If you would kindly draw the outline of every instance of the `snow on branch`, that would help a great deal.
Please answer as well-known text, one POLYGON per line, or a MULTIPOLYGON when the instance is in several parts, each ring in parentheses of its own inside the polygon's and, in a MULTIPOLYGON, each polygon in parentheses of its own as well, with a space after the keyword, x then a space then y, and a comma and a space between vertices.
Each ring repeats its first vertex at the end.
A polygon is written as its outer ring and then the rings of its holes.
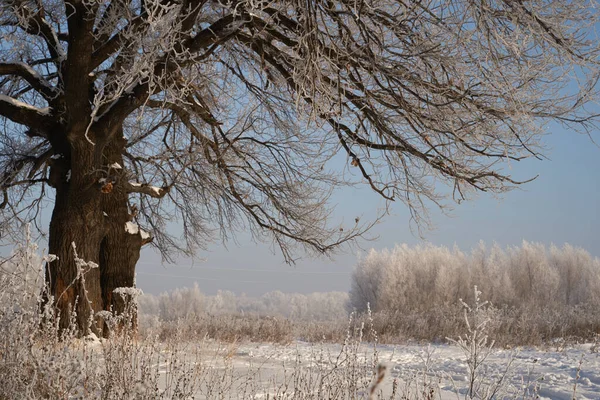
POLYGON ((13 122, 33 128, 42 130, 52 124, 53 120, 50 116, 50 107, 38 108, 6 95, 0 94, 0 116, 3 116, 13 121, 13 122))
POLYGON ((149 243, 153 241, 154 239, 153 234, 152 236, 150 232, 148 232, 143 229, 136 223, 132 221, 127 221, 125 224, 125 231, 130 234, 133 235, 140 235, 142 241, 142 245, 148 244, 149 243))
POLYGON ((128 193, 140 193, 148 195, 155 198, 161 198, 165 196, 169 192, 170 188, 169 186, 159 187, 154 186, 146 184, 143 184, 135 182, 128 182, 124 185, 128 193))
POLYGON ((19 63, 0 63, 0 75, 14 75, 23 78, 31 87, 44 96, 45 99, 50 101, 59 95, 59 91, 55 88, 34 69, 27 64, 18 62, 19 63))

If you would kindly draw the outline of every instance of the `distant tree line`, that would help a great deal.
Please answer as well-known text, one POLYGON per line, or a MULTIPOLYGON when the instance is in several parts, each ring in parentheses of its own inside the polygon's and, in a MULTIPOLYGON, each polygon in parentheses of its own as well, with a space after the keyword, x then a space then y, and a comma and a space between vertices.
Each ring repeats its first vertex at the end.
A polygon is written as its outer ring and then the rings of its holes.
POLYGON ((487 246, 482 242, 468 253, 459 249, 428 244, 415 246, 400 245, 391 250, 372 250, 358 262, 352 275, 350 293, 337 292, 302 294, 273 291, 259 297, 250 297, 222 290, 212 296, 203 294, 197 286, 175 290, 158 296, 144 295, 139 300, 142 327, 155 327, 164 335, 169 335, 169 325, 162 322, 178 322, 193 335, 203 334, 225 340, 224 333, 253 340, 267 332, 267 336, 285 341, 294 338, 317 340, 343 340, 350 323, 372 327, 382 342, 395 343, 410 339, 437 341, 464 333, 464 320, 460 299, 472 305, 475 284, 482 293, 482 299, 490 302, 485 314, 492 320, 488 331, 498 345, 541 344, 556 340, 594 340, 600 329, 600 259, 592 257, 586 250, 566 244, 561 247, 523 241, 521 245, 502 248, 498 245, 487 246))
POLYGON ((391 250, 373 251, 359 261, 353 274, 349 298, 351 308, 366 312, 368 304, 373 312, 422 312, 446 305, 457 304, 461 298, 467 301, 473 296, 473 286, 477 285, 486 300, 498 307, 556 307, 600 304, 600 259, 592 257, 586 250, 566 244, 562 248, 552 245, 548 248, 543 244, 523 241, 521 246, 501 248, 498 244, 488 247, 482 242, 468 254, 456 248, 428 245, 413 246, 401 245, 391 250))
POLYGON ((451 248, 429 244, 416 246, 400 245, 391 250, 371 250, 366 257, 359 260, 352 275, 350 293, 334 292, 304 294, 273 291, 256 298, 221 289, 213 296, 202 293, 197 284, 190 288, 181 288, 158 295, 146 294, 141 297, 139 307, 143 314, 156 316, 166 321, 203 315, 245 314, 282 317, 291 319, 323 321, 345 319, 350 311, 366 312, 370 308, 373 313, 384 311, 393 313, 426 312, 435 308, 459 305, 460 298, 470 302, 475 284, 483 293, 483 298, 498 307, 526 308, 530 307, 559 308, 563 306, 600 305, 600 259, 592 257, 586 250, 567 244, 561 247, 523 241, 521 245, 503 248, 496 244, 489 247, 482 242, 470 252, 464 252, 456 247, 451 248))
POLYGON ((230 291, 219 290, 215 296, 207 295, 201 292, 197 284, 190 288, 183 288, 157 295, 145 294, 139 299, 139 307, 142 314, 158 316, 162 321, 171 321, 207 315, 232 315, 249 314, 255 316, 270 316, 287 318, 297 320, 328 321, 346 318, 346 306, 348 302, 348 294, 343 292, 311 293, 312 294, 285 293, 278 291, 269 292, 259 297, 250 297, 243 294, 237 295, 230 291))

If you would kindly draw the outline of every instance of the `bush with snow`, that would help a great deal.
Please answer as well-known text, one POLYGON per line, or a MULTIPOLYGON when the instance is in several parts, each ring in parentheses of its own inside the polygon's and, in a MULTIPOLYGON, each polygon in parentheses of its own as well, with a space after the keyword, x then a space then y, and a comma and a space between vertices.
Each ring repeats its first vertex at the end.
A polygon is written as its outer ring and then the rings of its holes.
POLYGON ((560 248, 552 246, 548 249, 542 244, 523 241, 521 246, 502 249, 497 244, 489 248, 482 243, 468 254, 456 248, 439 247, 428 244, 411 247, 402 244, 392 250, 372 251, 358 263, 352 277, 348 308, 364 312, 369 304, 374 312, 374 319, 380 322, 378 329, 391 335, 432 340, 452 336, 460 329, 460 311, 456 305, 460 299, 473 300, 472 287, 476 285, 486 295, 499 317, 495 333, 500 343, 539 343, 556 337, 573 336, 590 339, 600 328, 600 260, 582 249, 567 244, 560 248))

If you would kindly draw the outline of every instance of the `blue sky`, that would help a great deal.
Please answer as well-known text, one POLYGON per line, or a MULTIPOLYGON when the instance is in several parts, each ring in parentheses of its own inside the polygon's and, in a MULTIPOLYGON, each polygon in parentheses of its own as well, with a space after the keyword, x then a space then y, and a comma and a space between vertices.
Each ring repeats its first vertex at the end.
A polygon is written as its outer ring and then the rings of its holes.
MULTIPOLYGON (((436 209, 431 209, 431 217, 435 226, 433 230, 425 231, 423 240, 410 227, 410 217, 403 203, 393 203, 390 214, 370 232, 377 240, 359 242, 355 248, 343 248, 331 259, 305 257, 293 266, 285 264, 282 257, 267 244, 254 244, 247 233, 237 235, 237 243, 231 242, 226 246, 218 242, 198 254, 196 260, 182 258, 175 264, 162 264, 159 256, 150 249, 144 249, 137 270, 137 286, 147 292, 156 294, 180 287, 192 286, 195 281, 203 292, 213 295, 218 290, 229 290, 255 296, 274 290, 305 293, 320 291, 348 291, 350 284, 350 277, 358 257, 370 249, 392 248, 397 244, 406 243, 412 245, 427 241, 437 245, 452 246, 456 244, 463 250, 468 251, 482 240, 488 244, 518 245, 524 240, 560 245, 567 243, 584 248, 594 256, 600 257, 600 148, 589 137, 556 127, 545 139, 547 159, 541 161, 533 159, 511 164, 512 171, 518 179, 540 175, 536 180, 503 195, 501 199, 484 194, 471 201, 456 205, 450 216, 444 215, 436 209)), ((351 222, 357 216, 374 215, 376 210, 384 205, 383 201, 366 186, 355 189, 347 189, 336 194, 331 200, 336 206, 336 214, 351 222)), ((600 132, 594 132, 592 138, 600 144, 600 132)), ((51 203, 45 211, 47 217, 51 212, 51 203)), ((10 252, 8 248, 0 249, 2 253, 10 252)))
MULTIPOLYGON (((560 245, 567 243, 584 248, 596 257, 600 256, 600 149, 586 136, 556 128, 545 139, 548 160, 529 160, 511 165, 515 176, 522 177, 540 176, 536 180, 506 194, 500 200, 484 193, 473 200, 456 206, 449 217, 432 208, 431 215, 435 228, 424 232, 425 240, 437 245, 451 246, 455 244, 468 251, 482 240, 489 244, 496 242, 503 246, 520 244, 522 240, 560 245)), ((238 244, 230 243, 226 246, 215 244, 198 255, 198 260, 180 259, 177 265, 161 265, 160 257, 151 251, 145 250, 138 265, 137 285, 147 292, 156 293, 197 283, 203 292, 213 294, 220 289, 256 296, 274 290, 303 293, 334 290, 348 291, 351 272, 358 256, 371 248, 379 249, 388 248, 400 243, 417 244, 423 240, 410 229, 408 210, 402 203, 392 204, 391 214, 371 232, 378 240, 358 242, 358 247, 342 250, 332 259, 303 259, 293 266, 286 265, 281 257, 268 245, 254 243, 244 234, 238 235, 238 244)), ((337 206, 336 213, 353 219, 358 208, 368 215, 383 204, 366 186, 356 190, 346 190, 337 194, 332 200, 337 206)), ((594 133, 593 138, 600 144, 600 133, 594 133)))

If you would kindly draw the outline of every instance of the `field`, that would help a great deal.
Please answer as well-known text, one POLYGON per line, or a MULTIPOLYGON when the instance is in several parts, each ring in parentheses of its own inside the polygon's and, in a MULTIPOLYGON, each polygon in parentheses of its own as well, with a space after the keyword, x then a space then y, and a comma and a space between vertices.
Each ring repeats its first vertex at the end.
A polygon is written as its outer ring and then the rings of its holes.
MULTIPOLYGON (((206 345, 203 351, 212 351, 216 354, 227 353, 226 357, 213 357, 211 367, 216 369, 218 374, 231 376, 226 398, 367 398, 375 380, 366 369, 362 375, 362 367, 372 365, 374 348, 366 344, 359 349, 358 364, 353 366, 344 356, 344 351, 340 345, 316 345, 303 342, 297 342, 284 346, 279 345, 246 343, 233 346, 219 346, 213 343, 206 345), (343 391, 353 373, 357 376, 355 396, 343 391)), ((600 354, 590 352, 590 345, 582 345, 560 351, 531 349, 496 350, 488 357, 475 383, 479 393, 475 398, 499 398, 582 399, 600 399, 600 354), (483 394, 487 389, 488 395, 483 394)), ((401 345, 397 346, 381 345, 376 348, 378 361, 385 369, 383 380, 376 388, 374 398, 447 399, 468 398, 469 382, 468 366, 464 355, 456 345, 401 345)), ((201 388, 198 398, 212 398, 207 388, 201 388)))
MULTIPOLYGON (((205 296, 195 287, 155 296, 141 294, 133 289, 117 291, 129 304, 124 313, 117 315, 105 311, 94 316, 104 320, 111 332, 109 339, 98 339, 94 334, 82 338, 75 329, 61 330, 51 307, 43 306, 41 295, 43 258, 37 256, 35 245, 15 248, 14 256, 2 265, 0 277, 0 399, 374 399, 600 399, 599 313, 592 303, 553 305, 548 310, 541 307, 508 308, 491 305, 475 285, 467 300, 420 310, 411 309, 402 314, 384 310, 346 313, 348 294, 328 293, 304 295, 275 292, 256 299, 220 292, 215 296, 205 296)), ((596 268, 598 261, 592 260, 592 268, 596 268)))
POLYGON ((237 315, 217 317, 207 329, 220 330, 218 334, 228 340, 217 340, 194 328, 199 321, 183 319, 173 323, 161 322, 151 328, 142 328, 138 334, 132 334, 133 325, 126 321, 121 332, 108 339, 98 339, 94 335, 78 339, 75 333, 63 332, 63 338, 57 339, 57 325, 43 323, 40 332, 39 321, 24 313, 9 321, 5 312, 0 360, 0 399, 351 399, 600 399, 600 358, 598 343, 579 344, 559 339, 538 347, 499 348, 486 335, 488 321, 484 308, 473 307, 465 313, 464 334, 437 344, 406 342, 392 345, 380 343, 371 318, 351 320, 347 325, 344 338, 337 343, 327 340, 304 341, 276 335, 262 341, 252 341, 246 334, 272 335, 278 332, 287 332, 280 326, 291 326, 289 322, 237 315), (226 327, 245 325, 251 329, 226 332, 226 327))
POLYGON ((310 343, 297 341, 287 344, 241 342, 237 343, 223 343, 208 339, 184 342, 170 340, 161 343, 151 340, 137 341, 121 338, 110 340, 75 339, 68 345, 51 350, 40 348, 33 351, 38 356, 36 376, 28 376, 30 384, 26 391, 13 391, 9 397, 7 390, 18 376, 18 370, 11 371, 12 376, 3 375, 3 399, 31 398, 79 399, 149 399, 153 398, 206 399, 472 399, 600 399, 600 355, 593 344, 574 345, 562 348, 559 342, 555 348, 492 349, 472 376, 470 372, 470 358, 459 346, 450 344, 422 345, 417 344, 381 345, 350 339, 344 344, 310 343))

